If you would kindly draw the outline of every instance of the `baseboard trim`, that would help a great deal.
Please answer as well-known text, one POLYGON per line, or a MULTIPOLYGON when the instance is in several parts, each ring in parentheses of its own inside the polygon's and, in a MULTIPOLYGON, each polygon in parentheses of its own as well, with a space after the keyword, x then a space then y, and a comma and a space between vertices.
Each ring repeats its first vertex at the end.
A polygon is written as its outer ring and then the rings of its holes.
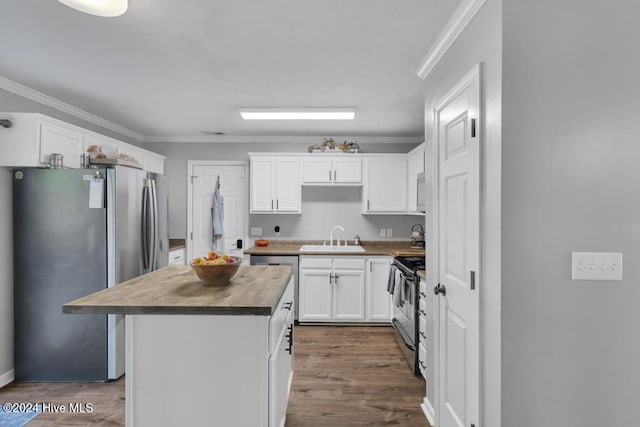
POLYGON ((15 377, 15 374, 13 369, 11 370, 6 372, 0 375, 0 388, 1 388, 5 386, 14 381, 15 377))
POLYGON ((431 427, 436 427, 435 418, 435 411, 433 407, 427 398, 425 397, 422 404, 420 405, 431 427))

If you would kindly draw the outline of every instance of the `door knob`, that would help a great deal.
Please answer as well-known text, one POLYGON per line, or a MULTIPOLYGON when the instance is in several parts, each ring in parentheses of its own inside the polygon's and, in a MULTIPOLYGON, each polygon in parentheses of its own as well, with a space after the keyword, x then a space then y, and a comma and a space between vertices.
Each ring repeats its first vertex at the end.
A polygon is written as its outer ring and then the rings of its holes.
POLYGON ((444 296, 446 296, 446 289, 444 285, 440 284, 439 284, 435 287, 434 288, 434 294, 436 295, 441 294, 444 296))

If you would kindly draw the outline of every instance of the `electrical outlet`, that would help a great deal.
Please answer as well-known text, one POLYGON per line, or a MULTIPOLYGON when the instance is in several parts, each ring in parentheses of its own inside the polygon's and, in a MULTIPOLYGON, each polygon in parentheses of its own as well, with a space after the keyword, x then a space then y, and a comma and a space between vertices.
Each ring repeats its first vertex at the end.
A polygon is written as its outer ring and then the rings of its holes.
POLYGON ((280 235, 280 226, 276 225, 274 228, 274 233, 276 237, 279 237, 280 235))
POLYGON ((386 235, 386 237, 390 238, 393 235, 392 228, 387 228, 386 235))
POLYGON ((622 253, 594 253, 572 252, 572 280, 622 280, 622 253))
POLYGON ((262 227, 252 227, 251 226, 250 231, 251 236, 258 236, 258 237, 263 235, 263 231, 262 227))
POLYGON ((384 228, 380 228, 380 237, 386 237, 386 229, 384 228))

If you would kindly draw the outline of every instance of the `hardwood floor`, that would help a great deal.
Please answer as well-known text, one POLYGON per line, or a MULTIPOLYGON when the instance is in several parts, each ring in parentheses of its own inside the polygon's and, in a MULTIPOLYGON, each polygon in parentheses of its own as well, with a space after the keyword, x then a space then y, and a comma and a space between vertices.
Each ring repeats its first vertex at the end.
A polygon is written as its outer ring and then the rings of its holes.
MULTIPOLYGON (((419 406, 426 391, 424 382, 411 374, 393 338, 393 332, 390 327, 330 326, 298 326, 295 330, 295 374, 287 414, 287 427, 308 426, 362 426, 389 425, 413 427, 424 427, 429 426, 419 406)), ((109 383, 13 383, 0 390, 0 402, 51 402, 68 406, 69 402, 93 403, 93 412, 81 414, 43 413, 28 423, 27 427, 64 426, 124 426, 124 392, 125 378, 109 383)))
POLYGON ((392 327, 330 327, 306 326, 296 328, 295 344, 294 379, 287 414, 286 427, 309 426, 381 426, 386 425, 424 427, 429 425, 420 407, 425 391, 425 382, 413 376, 394 339, 392 327))

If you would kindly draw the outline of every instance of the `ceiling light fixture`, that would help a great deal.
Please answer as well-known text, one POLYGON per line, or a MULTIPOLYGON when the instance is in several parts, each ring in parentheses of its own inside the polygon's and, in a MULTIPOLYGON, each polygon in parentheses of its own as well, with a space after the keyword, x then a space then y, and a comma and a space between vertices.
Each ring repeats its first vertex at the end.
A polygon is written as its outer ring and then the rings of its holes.
POLYGON ((353 120, 355 117, 355 110, 352 108, 240 108, 240 113, 243 119, 248 120, 353 120))
POLYGON ((76 10, 89 14, 104 17, 114 17, 122 15, 127 11, 128 5, 128 0, 57 0, 61 3, 76 10))

